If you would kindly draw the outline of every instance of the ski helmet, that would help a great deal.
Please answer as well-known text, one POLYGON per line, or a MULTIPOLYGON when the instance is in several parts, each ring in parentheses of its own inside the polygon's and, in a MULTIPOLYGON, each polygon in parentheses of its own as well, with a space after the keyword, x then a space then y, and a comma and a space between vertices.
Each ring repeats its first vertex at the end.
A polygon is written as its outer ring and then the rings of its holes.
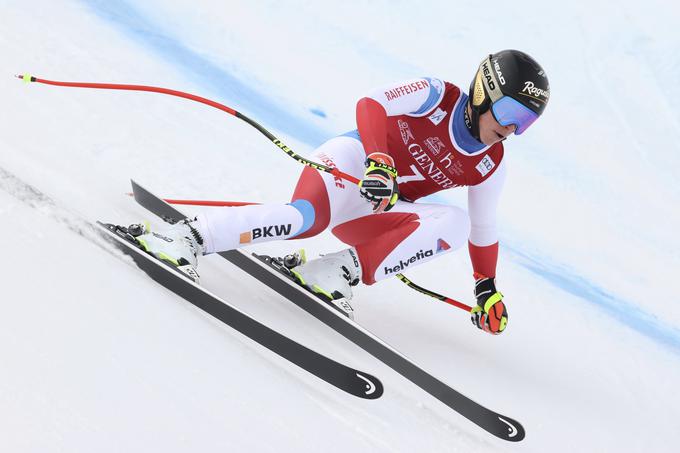
POLYGON ((504 50, 487 56, 481 63, 475 77, 470 85, 469 96, 469 102, 472 114, 471 123, 472 135, 479 141, 479 116, 490 109, 497 122, 503 126, 516 125, 515 134, 520 136, 543 112, 549 99, 550 92, 548 79, 542 67, 530 56, 520 51, 514 50, 504 50))

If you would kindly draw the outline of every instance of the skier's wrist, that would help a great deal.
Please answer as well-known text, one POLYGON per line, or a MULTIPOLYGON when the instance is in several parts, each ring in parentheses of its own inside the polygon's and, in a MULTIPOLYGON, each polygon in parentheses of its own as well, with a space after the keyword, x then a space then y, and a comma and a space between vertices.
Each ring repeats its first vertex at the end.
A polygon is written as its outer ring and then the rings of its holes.
POLYGON ((359 183, 361 197, 370 202, 373 206, 373 213, 379 213, 388 211, 395 205, 398 200, 398 186, 396 181, 397 173, 392 157, 385 153, 376 152, 369 155, 365 161, 366 169, 363 179, 359 183))
POLYGON ((382 152, 373 152, 368 155, 365 162, 366 172, 365 170, 365 175, 374 170, 379 169, 383 171, 387 174, 394 180, 397 176, 397 172, 393 158, 389 154, 382 152))

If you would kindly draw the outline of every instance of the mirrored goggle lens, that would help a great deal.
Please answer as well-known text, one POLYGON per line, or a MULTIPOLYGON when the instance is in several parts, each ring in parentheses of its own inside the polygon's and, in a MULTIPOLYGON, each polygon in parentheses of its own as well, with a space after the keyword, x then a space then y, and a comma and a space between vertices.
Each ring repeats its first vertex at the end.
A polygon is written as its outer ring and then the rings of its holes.
POLYGON ((508 96, 504 96, 492 105, 492 112, 497 122, 503 126, 516 125, 515 135, 520 135, 538 118, 538 114, 514 99, 508 96))

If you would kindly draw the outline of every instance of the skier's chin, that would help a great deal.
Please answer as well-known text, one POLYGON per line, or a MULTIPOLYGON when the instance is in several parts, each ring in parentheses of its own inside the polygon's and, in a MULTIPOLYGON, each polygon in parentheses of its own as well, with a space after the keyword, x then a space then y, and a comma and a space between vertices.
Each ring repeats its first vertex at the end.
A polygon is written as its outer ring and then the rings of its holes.
POLYGON ((498 132, 494 130, 490 130, 485 133, 480 134, 480 140, 484 145, 491 146, 499 142, 503 141, 506 137, 498 132))

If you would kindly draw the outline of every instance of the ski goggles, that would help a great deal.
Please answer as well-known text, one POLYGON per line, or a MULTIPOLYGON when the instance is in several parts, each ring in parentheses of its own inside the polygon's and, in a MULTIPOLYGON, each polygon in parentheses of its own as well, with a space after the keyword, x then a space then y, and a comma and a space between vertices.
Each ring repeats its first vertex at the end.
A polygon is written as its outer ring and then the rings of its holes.
POLYGON ((503 126, 516 125, 515 135, 520 135, 537 119, 539 115, 513 98, 508 96, 504 96, 492 103, 491 109, 494 117, 499 124, 503 126))

